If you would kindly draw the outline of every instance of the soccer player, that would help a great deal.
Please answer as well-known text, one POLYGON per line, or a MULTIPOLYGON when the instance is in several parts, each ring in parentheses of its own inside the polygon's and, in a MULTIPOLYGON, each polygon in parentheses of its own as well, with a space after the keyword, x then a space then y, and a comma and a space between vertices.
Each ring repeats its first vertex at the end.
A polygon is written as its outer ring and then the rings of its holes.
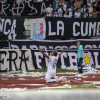
POLYGON ((62 52, 63 54, 64 49, 60 50, 63 51, 59 54, 58 53, 56 50, 54 50, 51 52, 51 56, 49 56, 42 52, 42 49, 39 49, 39 50, 43 55, 44 56, 49 59, 49 62, 47 68, 47 72, 45 76, 46 83, 53 82, 57 82, 56 75, 56 67, 58 59, 59 56, 61 56, 62 52))
POLYGON ((78 69, 80 76, 83 72, 82 67, 83 57, 84 57, 83 44, 82 46, 80 41, 77 41, 78 50, 77 51, 77 59, 78 69))

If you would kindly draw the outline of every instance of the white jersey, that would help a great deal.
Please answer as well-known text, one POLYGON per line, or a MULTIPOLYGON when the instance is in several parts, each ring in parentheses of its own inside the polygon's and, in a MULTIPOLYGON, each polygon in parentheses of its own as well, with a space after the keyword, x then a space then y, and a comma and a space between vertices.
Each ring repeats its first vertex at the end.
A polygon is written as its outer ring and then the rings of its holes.
POLYGON ((89 15, 91 18, 92 16, 91 12, 93 12, 93 7, 89 7, 88 10, 90 14, 89 15))
POLYGON ((73 16, 65 14, 64 13, 64 17, 69 18, 71 18, 73 16))
POLYGON ((72 18, 73 14, 72 9, 71 8, 67 9, 69 10, 69 16, 71 16, 72 18))
POLYGON ((50 73, 48 74, 52 73, 56 73, 56 67, 58 59, 58 56, 50 56, 49 59, 48 68, 47 69, 47 73, 50 73))
POLYGON ((76 18, 80 18, 81 17, 81 13, 79 12, 80 13, 75 12, 74 17, 76 18))
POLYGON ((63 9, 59 8, 58 11, 59 17, 63 17, 63 9))
POLYGON ((46 10, 48 18, 49 16, 50 18, 53 14, 52 11, 53 13, 53 8, 48 7, 46 10))

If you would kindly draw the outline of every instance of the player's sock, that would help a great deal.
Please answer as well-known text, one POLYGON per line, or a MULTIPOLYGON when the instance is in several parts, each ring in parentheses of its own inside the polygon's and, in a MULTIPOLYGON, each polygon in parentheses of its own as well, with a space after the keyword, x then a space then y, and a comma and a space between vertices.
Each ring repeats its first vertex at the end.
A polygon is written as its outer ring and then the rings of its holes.
POLYGON ((61 80, 65 83, 67 83, 67 82, 66 78, 62 78, 61 80))

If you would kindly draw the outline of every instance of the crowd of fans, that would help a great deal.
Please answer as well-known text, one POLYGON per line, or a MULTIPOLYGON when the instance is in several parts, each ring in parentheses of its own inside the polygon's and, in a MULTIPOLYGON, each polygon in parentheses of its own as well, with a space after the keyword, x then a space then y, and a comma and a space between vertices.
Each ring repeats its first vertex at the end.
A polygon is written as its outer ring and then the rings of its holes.
MULTIPOLYGON (((26 0, 28 1, 39 2, 48 1, 52 1, 52 2, 50 5, 49 3, 49 7, 47 7, 44 13, 45 17, 59 17, 74 18, 100 18, 100 0, 26 0)), ((4 2, 12 4, 15 4, 20 3, 26 1, 24 0, 0 0, 0 2, 4 2)), ((0 12, 1 14, 1 10, 0 12)))
POLYGON ((53 3, 53 5, 50 4, 48 8, 46 9, 46 13, 47 17, 53 17, 51 16, 55 17, 59 17, 74 18, 95 18, 99 17, 100 19, 100 0, 54 0, 53 3))

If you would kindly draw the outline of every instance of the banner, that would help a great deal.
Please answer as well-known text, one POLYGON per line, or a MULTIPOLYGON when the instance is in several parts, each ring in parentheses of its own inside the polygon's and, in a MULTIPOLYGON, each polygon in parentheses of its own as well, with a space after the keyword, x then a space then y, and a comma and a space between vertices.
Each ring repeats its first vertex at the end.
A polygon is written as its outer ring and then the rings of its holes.
POLYGON ((22 70, 34 70, 33 62, 31 54, 31 50, 13 50, 5 49, 1 49, 0 52, 0 71, 10 71, 15 70, 13 71, 22 70))
POLYGON ((1 40, 0 43, 0 49, 5 49, 9 48, 8 41, 4 40, 5 41, 1 40))
POLYGON ((38 2, 34 2, 29 0, 25 0, 23 3, 19 3, 15 5, 11 5, 7 3, 0 3, 1 7, 0 11, 1 10, 2 10, 3 16, 12 16, 12 12, 15 14, 13 15, 18 15, 19 12, 21 15, 22 16, 43 16, 46 10, 46 9, 49 5, 50 4, 54 3, 51 1, 38 2))
POLYGON ((63 39, 68 40, 66 39, 73 38, 77 39, 80 38, 78 39, 83 38, 88 38, 100 36, 100 29, 97 28, 100 28, 100 19, 92 19, 90 18, 86 19, 86 18, 84 19, 80 18, 82 19, 78 18, 79 19, 71 18, 55 18, 51 17, 53 18, 48 18, 44 19, 46 20, 46 39, 63 39))
POLYGON ((19 39, 23 39, 23 29, 24 25, 23 27, 24 22, 24 18, 20 17, 21 18, 17 17, 0 17, 0 40, 10 40, 19 39))
POLYGON ((35 19, 31 20, 31 39, 45 39, 46 30, 45 19, 43 18, 37 18, 39 19, 35 19))
MULTIPOLYGON (((9 48, 12 49, 31 49, 32 55, 31 53, 32 57, 33 61, 34 61, 34 65, 35 69, 40 68, 40 69, 47 68, 48 64, 48 59, 44 57, 43 57, 42 53, 37 50, 40 48, 44 49, 45 54, 46 53, 45 49, 49 49, 49 51, 47 51, 47 55, 51 56, 50 55, 50 52, 55 49, 60 53, 61 49, 64 48, 65 50, 62 54, 60 58, 59 56, 59 62, 58 60, 57 68, 60 68, 65 69, 69 67, 72 68, 77 68, 77 50, 76 41, 77 41, 79 40, 72 40, 58 41, 50 40, 52 41, 48 40, 16 40, 14 41, 10 41, 9 48)), ((80 41, 82 41, 82 44, 84 48, 84 54, 83 65, 89 67, 93 67, 100 68, 100 61, 99 63, 100 55, 100 39, 81 39, 80 41)))
MULTIPOLYGON (((57 18, 49 17, 47 18, 30 19, 31 21, 31 39, 37 39, 41 39, 41 37, 37 35, 38 38, 34 37, 33 33, 35 33, 35 36, 37 32, 37 34, 39 34, 43 33, 45 38, 45 39, 50 40, 58 39, 67 40, 71 38, 80 39, 80 38, 83 39, 87 38, 96 37, 100 36, 100 19, 90 19, 92 18, 86 19, 84 19, 80 18, 82 19, 78 18, 80 19, 66 18, 59 18, 61 17, 57 18)), ((43 37, 42 39, 44 39, 43 37)))

